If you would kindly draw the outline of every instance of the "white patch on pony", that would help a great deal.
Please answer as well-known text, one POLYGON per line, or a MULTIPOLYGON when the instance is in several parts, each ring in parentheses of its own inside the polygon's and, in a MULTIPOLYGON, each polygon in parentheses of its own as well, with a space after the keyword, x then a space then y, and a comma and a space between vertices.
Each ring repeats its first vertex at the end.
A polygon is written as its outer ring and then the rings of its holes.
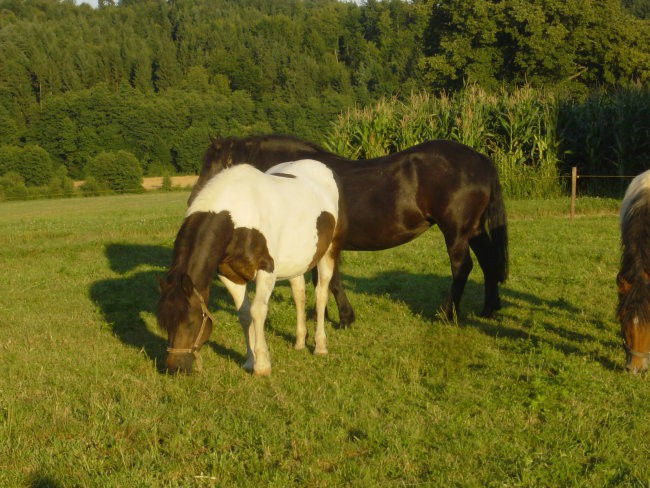
POLYGON ((323 164, 314 160, 306 159, 277 165, 263 173, 249 164, 234 165, 212 177, 200 191, 186 212, 185 218, 196 212, 229 212, 236 228, 257 229, 265 238, 270 256, 274 259, 277 279, 288 279, 304 273, 315 255, 318 239, 316 221, 323 211, 330 212, 338 221, 338 189, 332 171, 323 164), (296 178, 273 176, 273 172, 294 175, 296 178))
MULTIPOLYGON (((639 193, 647 192, 650 199, 650 170, 647 170, 634 178, 626 190, 625 195, 621 204, 620 217, 620 224, 622 225, 624 220, 630 211, 635 209, 630 207, 631 203, 635 200, 639 193)), ((643 201, 638 201, 638 205, 642 205, 643 201)))

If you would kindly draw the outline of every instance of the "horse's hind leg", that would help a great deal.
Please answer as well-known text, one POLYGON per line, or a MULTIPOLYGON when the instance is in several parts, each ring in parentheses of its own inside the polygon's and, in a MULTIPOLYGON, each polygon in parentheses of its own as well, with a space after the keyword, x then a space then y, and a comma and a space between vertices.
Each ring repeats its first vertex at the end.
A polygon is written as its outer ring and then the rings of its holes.
POLYGON ((334 273, 336 262, 335 258, 331 254, 331 247, 320 260, 317 265, 318 273, 318 280, 315 291, 316 299, 316 320, 315 343, 314 353, 320 355, 327 354, 327 344, 324 324, 325 320, 325 313, 329 290, 330 281, 334 273))
POLYGON ((346 295, 342 285, 340 272, 339 271, 339 263, 338 259, 335 263, 332 277, 329 286, 337 305, 339 314, 339 325, 341 328, 345 328, 352 324, 355 320, 355 316, 354 311, 346 295))
POLYGON ((469 250, 469 245, 467 239, 456 236, 451 243, 445 234, 448 253, 450 260, 452 276, 452 284, 450 292, 444 304, 444 312, 448 320, 453 320, 454 316, 458 316, 460 308, 460 301, 470 272, 471 272, 473 265, 469 250))
POLYGON ((304 349, 307 333, 305 321, 305 282, 304 275, 300 275, 289 280, 290 282, 292 294, 296 310, 297 317, 296 328, 296 336, 295 349, 304 349))
POLYGON ((484 232, 469 241, 470 246, 476 256, 484 274, 485 301, 481 316, 486 317, 492 317, 496 311, 501 308, 498 286, 498 281, 495 258, 492 252, 492 243, 489 236, 484 232))

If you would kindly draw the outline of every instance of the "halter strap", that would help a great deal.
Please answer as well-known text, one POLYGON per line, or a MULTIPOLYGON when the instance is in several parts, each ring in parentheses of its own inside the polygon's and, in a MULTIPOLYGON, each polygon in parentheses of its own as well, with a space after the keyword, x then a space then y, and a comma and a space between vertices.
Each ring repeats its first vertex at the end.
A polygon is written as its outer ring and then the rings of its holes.
POLYGON ((189 348, 179 348, 167 347, 167 352, 173 354, 194 354, 198 350, 199 342, 203 334, 207 320, 210 319, 213 324, 216 322, 213 316, 208 309, 202 296, 195 287, 192 292, 198 297, 199 301, 202 311, 202 323, 197 337, 193 345, 189 348))
POLYGON ((645 353, 640 352, 632 349, 627 345, 625 341, 624 340, 623 345, 623 346, 627 353, 631 354, 630 355, 644 359, 650 359, 650 351, 645 353))

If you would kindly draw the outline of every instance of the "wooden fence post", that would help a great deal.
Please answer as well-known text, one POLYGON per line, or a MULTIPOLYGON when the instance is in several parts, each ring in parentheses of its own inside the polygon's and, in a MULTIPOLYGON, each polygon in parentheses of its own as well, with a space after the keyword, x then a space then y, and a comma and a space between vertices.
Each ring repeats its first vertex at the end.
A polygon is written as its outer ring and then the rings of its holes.
POLYGON ((575 208, 577 188, 577 167, 573 166, 571 174, 571 190, 570 213, 570 219, 573 219, 575 215, 575 208))

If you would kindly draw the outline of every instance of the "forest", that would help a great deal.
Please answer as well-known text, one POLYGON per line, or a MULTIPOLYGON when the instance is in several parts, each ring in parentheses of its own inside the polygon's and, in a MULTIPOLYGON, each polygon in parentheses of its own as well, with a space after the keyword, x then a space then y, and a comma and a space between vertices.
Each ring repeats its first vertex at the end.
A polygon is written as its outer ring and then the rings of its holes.
MULTIPOLYGON (((512 97, 548 101, 542 108, 548 119, 533 118, 553 132, 551 163, 556 174, 573 159, 587 172, 619 174, 645 169, 650 158, 650 0, 535 0, 524 2, 517 0, 368 0, 360 4, 329 0, 100 0, 98 9, 68 0, 0 0, 0 200, 18 187, 48 188, 44 193, 70 192, 70 179, 101 178, 103 165, 126 168, 127 177, 196 172, 210 135, 242 135, 274 132, 293 134, 344 152, 343 132, 361 129, 346 127, 358 112, 392 104, 418 103, 423 97, 440 102, 428 105, 440 119, 446 100, 469 99, 480 89, 483 99, 498 98, 484 126, 512 115, 512 97)), ((470 139, 466 141, 497 160, 501 151, 516 165, 535 166, 539 155, 534 149, 514 160, 496 138, 470 139)), ((446 114, 457 123, 446 132, 420 131, 425 136, 457 138, 464 113, 452 110, 446 114)), ((384 130, 387 140, 395 138, 396 125, 384 130)), ((400 148, 385 142, 380 148, 386 151, 400 148)))

